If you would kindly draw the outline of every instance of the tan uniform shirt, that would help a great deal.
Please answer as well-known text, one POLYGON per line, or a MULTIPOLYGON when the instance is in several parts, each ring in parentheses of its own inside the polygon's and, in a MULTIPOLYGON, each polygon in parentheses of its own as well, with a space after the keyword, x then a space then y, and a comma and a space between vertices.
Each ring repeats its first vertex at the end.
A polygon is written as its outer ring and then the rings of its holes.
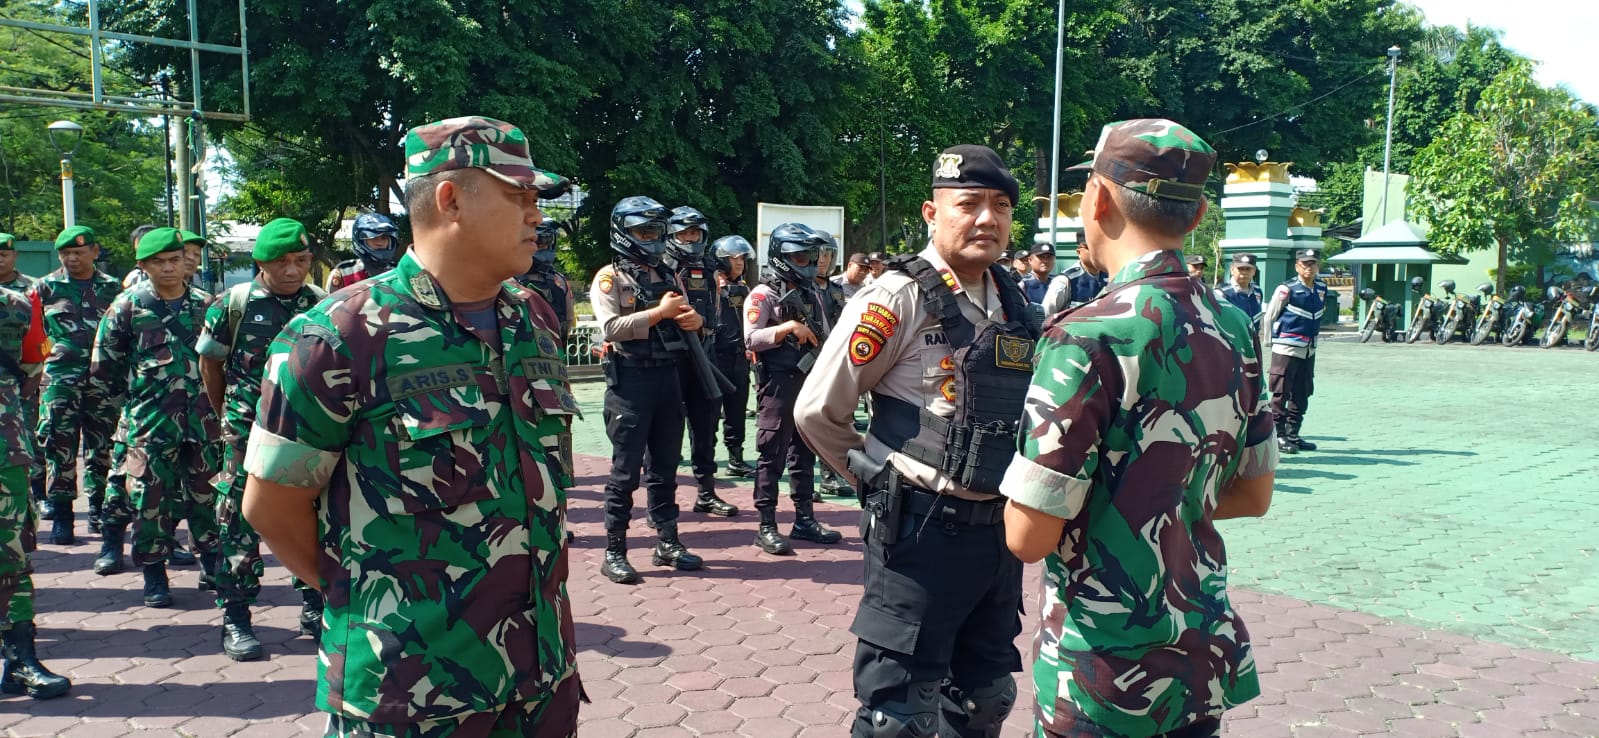
MULTIPOLYGON (((991 499, 995 496, 970 492, 929 466, 897 452, 870 435, 863 437, 853 429, 853 412, 862 394, 877 392, 924 408, 941 417, 953 417, 959 388, 955 385, 953 351, 938 320, 924 309, 922 291, 910 276, 891 269, 856 293, 845 305, 840 321, 824 345, 799 394, 795 410, 796 427, 809 446, 828 465, 854 483, 854 476, 845 468, 848 450, 862 448, 874 460, 888 459, 907 484, 971 499, 991 499)), ((974 323, 1003 317, 998 290, 985 272, 978 296, 961 284, 931 245, 920 253, 952 283, 964 316, 974 323)))
MULTIPOLYGON (((606 265, 597 272, 589 290, 591 304, 594 317, 601 327, 602 340, 608 342, 619 342, 647 338, 651 329, 650 316, 637 301, 636 280, 627 273, 617 271, 613 265, 606 265)), ((673 290, 682 293, 682 289, 675 280, 658 269, 647 270, 653 278, 651 285, 669 281, 673 290)))
MULTIPOLYGON (((783 343, 776 339, 780 326, 795 317, 787 316, 778 320, 777 305, 782 296, 768 284, 762 283, 754 288, 746 302, 744 320, 744 337, 747 350, 758 353, 777 347, 783 343)), ((826 333, 830 328, 815 291, 803 293, 811 303, 813 326, 819 324, 822 328, 812 331, 820 335, 826 333)))

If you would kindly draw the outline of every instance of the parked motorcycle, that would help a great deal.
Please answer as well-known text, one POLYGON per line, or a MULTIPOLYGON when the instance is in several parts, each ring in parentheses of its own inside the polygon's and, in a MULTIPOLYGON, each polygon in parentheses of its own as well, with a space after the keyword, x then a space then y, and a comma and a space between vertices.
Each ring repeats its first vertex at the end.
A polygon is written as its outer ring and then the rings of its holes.
POLYGON ((1469 338, 1470 330, 1481 307, 1480 298, 1455 293, 1455 283, 1451 280, 1446 280, 1440 284, 1445 291, 1447 300, 1441 317, 1438 321, 1434 339, 1437 344, 1446 344, 1452 341, 1463 326, 1467 328, 1466 334, 1469 338))
POLYGON ((1599 284, 1588 286, 1587 293, 1589 309, 1590 324, 1587 330, 1584 345, 1585 350, 1592 352, 1599 349, 1599 284))
POLYGON ((1360 292, 1360 296, 1367 301, 1369 306, 1359 332, 1361 343, 1368 342, 1373 335, 1378 335, 1384 343, 1394 341, 1400 306, 1386 301, 1369 286, 1360 292))
POLYGON ((1507 317, 1505 327, 1500 336, 1501 344, 1508 346, 1522 345, 1531 338, 1542 321, 1544 313, 1542 304, 1534 300, 1527 299, 1525 286, 1517 285, 1510 291, 1505 308, 1507 317))
MULTIPOLYGON (((1424 335, 1432 335, 1435 342, 1437 339, 1435 334, 1445 302, 1431 296, 1424 288, 1424 279, 1418 276, 1411 279, 1411 290, 1418 295, 1417 305, 1410 322, 1405 339, 1407 343, 1415 343, 1424 335)), ((1447 285, 1446 293, 1451 297, 1454 285, 1453 281, 1446 281, 1439 286, 1447 285)))
POLYGON ((1482 296, 1480 303, 1482 307, 1469 338, 1470 345, 1482 345, 1493 333, 1501 331, 1503 327, 1504 307, 1505 302, 1501 297, 1495 294, 1495 289, 1493 283, 1484 283, 1478 286, 1477 290, 1482 296))
POLYGON ((1554 309, 1544 333, 1540 345, 1544 348, 1552 348, 1565 342, 1568 330, 1581 308, 1577 295, 1569 282, 1562 286, 1549 286, 1547 296, 1554 309))

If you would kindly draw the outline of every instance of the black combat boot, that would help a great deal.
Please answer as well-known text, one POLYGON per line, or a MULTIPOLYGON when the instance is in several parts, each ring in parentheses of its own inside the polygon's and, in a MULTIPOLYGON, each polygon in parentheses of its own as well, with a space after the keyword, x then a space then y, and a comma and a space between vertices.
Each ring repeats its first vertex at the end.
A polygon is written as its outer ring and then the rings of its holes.
POLYGON ((1298 454, 1299 448, 1288 432, 1287 426, 1281 423, 1276 424, 1277 444, 1280 454, 1287 455, 1298 454))
POLYGON ((755 543, 762 551, 770 555, 785 556, 792 555, 793 551, 787 539, 780 533, 775 521, 775 509, 761 510, 761 518, 755 543))
POLYGON ((733 517, 739 512, 737 507, 721 499, 716 492, 713 484, 701 484, 697 499, 692 508, 694 512, 703 513, 724 517, 733 517))
POLYGON ((229 603, 224 610, 222 633, 222 647, 225 654, 234 661, 251 661, 260 659, 263 655, 262 645, 253 630, 250 610, 248 603, 229 603))
POLYGON ((197 583, 197 590, 217 592, 216 575, 220 562, 220 554, 216 552, 202 553, 199 556, 201 567, 201 573, 197 583))
POLYGON ((1300 435, 1301 423, 1296 422, 1289 425, 1290 438, 1298 450, 1307 451, 1314 451, 1318 450, 1317 444, 1304 440, 1300 435))
POLYGON ((626 533, 607 532, 607 544, 600 573, 614 583, 631 584, 640 582, 640 575, 628 561, 626 551, 626 533))
POLYGON ((89 510, 88 517, 88 529, 91 533, 102 534, 103 493, 94 493, 89 496, 88 501, 89 510))
POLYGON ((64 504, 56 504, 54 511, 54 515, 52 519, 51 541, 52 545, 74 545, 76 541, 74 534, 75 512, 69 500, 64 504))
POLYGON ((729 477, 744 478, 753 478, 755 474, 755 469, 745 461, 741 447, 728 446, 728 455, 727 472, 729 477))
POLYGON ((684 571, 700 569, 703 565, 703 559, 689 551, 678 539, 678 526, 676 520, 658 524, 658 541, 652 553, 652 563, 658 566, 669 566, 684 571))
POLYGON ((197 557, 192 553, 180 545, 175 543, 169 555, 168 563, 175 566, 194 566, 197 562, 197 557))
POLYGON ((299 631, 301 635, 305 635, 320 639, 324 606, 324 599, 322 593, 314 589, 307 588, 302 591, 302 606, 299 616, 299 631))
POLYGON ((67 678, 51 672, 38 661, 35 648, 36 627, 33 621, 14 622, 4 633, 2 649, 4 661, 3 674, 0 678, 0 692, 11 694, 25 694, 36 699, 48 699, 62 696, 69 691, 71 684, 67 678))
POLYGON ((154 608, 163 608, 170 607, 173 601, 170 592, 170 588, 165 563, 155 563, 143 567, 144 586, 143 593, 143 601, 146 606, 154 608))
POLYGON ((101 551, 93 564, 93 572, 102 576, 121 573, 125 570, 123 551, 125 539, 125 525, 107 524, 103 527, 101 551))
POLYGON ((789 535, 791 539, 804 540, 827 545, 835 544, 842 540, 842 533, 823 526, 814 516, 813 501, 795 502, 796 514, 796 519, 789 535))

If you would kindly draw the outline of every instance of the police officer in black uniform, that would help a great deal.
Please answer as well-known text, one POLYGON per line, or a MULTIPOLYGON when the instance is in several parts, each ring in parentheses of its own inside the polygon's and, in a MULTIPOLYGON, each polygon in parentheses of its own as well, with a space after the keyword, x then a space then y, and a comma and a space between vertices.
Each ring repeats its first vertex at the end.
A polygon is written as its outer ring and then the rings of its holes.
POLYGON ((1240 253, 1233 256, 1230 271, 1230 278, 1221 286, 1215 290, 1216 296, 1240 308, 1251 320, 1258 330, 1258 322, 1263 310, 1263 291, 1253 281, 1257 271, 1255 255, 1240 253))
POLYGON ((760 516, 756 545, 770 555, 792 555, 792 548, 777 528, 775 515, 779 480, 786 462, 796 517, 789 537, 825 544, 839 543, 842 535, 823 526, 814 516, 814 472, 816 456, 794 430, 795 399, 830 324, 823 298, 816 283, 818 255, 831 239, 815 229, 796 223, 786 223, 773 228, 768 247, 768 262, 773 276, 752 291, 744 325, 746 346, 756 355, 757 393, 757 446, 759 454, 754 497, 760 516))
POLYGON ((1032 371, 1032 354, 1039 331, 1023 293, 994 255, 1008 242, 1019 186, 996 154, 986 147, 966 145, 946 149, 934 165, 934 196, 921 209, 933 232, 930 245, 914 257, 895 260, 886 274, 851 298, 799 395, 796 414, 799 431, 830 467, 846 471, 863 498, 862 531, 865 542, 865 588, 851 631, 859 639, 854 664, 855 692, 861 703, 852 731, 853 738, 995 738, 1016 700, 1015 672, 1023 665, 1013 641, 1021 630, 1022 565, 1007 548, 999 484, 1017 448, 1016 432, 1032 371), (852 429, 854 404, 863 392, 874 396, 874 413, 865 439, 852 429))
POLYGON ((1295 277, 1278 286, 1263 313, 1260 327, 1262 348, 1271 347, 1272 357, 1268 378, 1280 454, 1288 454, 1317 450, 1318 445, 1301 438, 1300 433, 1309 399, 1314 390, 1315 355, 1319 339, 1320 322, 1325 309, 1328 286, 1319 278, 1320 252, 1312 248, 1295 251, 1295 277))
MULTIPOLYGON (((681 206, 672 210, 667 227, 667 247, 663 262, 668 271, 675 275, 691 305, 706 320, 701 330, 687 339, 701 340, 714 334, 721 311, 719 290, 715 280, 715 265, 705 254, 708 233, 706 216, 693 207, 681 206)), ((679 371, 690 446, 691 469, 699 490, 693 511, 725 517, 736 516, 739 508, 719 498, 715 488, 716 461, 715 456, 716 428, 721 400, 708 397, 694 371, 679 371)))
MULTIPOLYGON (((816 280, 818 293, 829 325, 835 325, 841 316, 846 299, 842 287, 830 279, 830 268, 840 251, 836 238, 824 231, 817 231, 827 238, 816 280), (830 260, 828 254, 834 255, 830 260)), ((838 474, 822 463, 818 485, 822 493, 838 496, 853 495, 853 488, 838 474)))
POLYGON ((626 557, 626 539, 641 468, 647 493, 648 518, 660 538, 652 553, 652 563, 682 570, 699 570, 704 561, 679 542, 676 469, 680 460, 684 423, 679 367, 691 360, 686 342, 702 328, 703 320, 684 295, 682 286, 660 263, 665 250, 669 211, 650 197, 628 197, 612 208, 610 234, 614 260, 596 273, 589 295, 604 343, 603 367, 607 381, 603 416, 613 448, 611 473, 604 489, 607 544, 601 573, 616 583, 635 583, 640 577, 626 557))
POLYGON ((562 340, 563 348, 569 341, 571 331, 575 324, 575 295, 569 280, 556 266, 557 247, 561 225, 553 220, 544 220, 537 228, 537 237, 538 250, 534 253, 531 267, 528 272, 518 278, 518 282, 538 292, 556 313, 562 327, 562 340))
POLYGON ((724 442, 728 455, 727 473, 730 477, 753 478, 756 470, 746 462, 744 455, 750 380, 750 364, 743 337, 743 313, 750 291, 744 279, 746 266, 754 263, 755 255, 753 248, 743 236, 729 235, 718 239, 712 244, 720 289, 721 309, 716 326, 714 360, 719 371, 733 383, 735 390, 724 394, 721 404, 724 442))

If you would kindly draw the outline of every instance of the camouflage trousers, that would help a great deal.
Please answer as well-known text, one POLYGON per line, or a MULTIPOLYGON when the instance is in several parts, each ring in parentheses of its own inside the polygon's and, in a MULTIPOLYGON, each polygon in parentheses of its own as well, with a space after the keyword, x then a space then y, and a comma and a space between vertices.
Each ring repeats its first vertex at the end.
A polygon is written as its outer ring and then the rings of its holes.
MULTIPOLYGON (((246 477, 242 472, 243 449, 234 449, 224 463, 223 470, 213 480, 216 491, 216 515, 219 531, 219 550, 223 561, 215 574, 217 589, 216 603, 220 608, 235 603, 254 604, 260 592, 264 566, 260 551, 261 539, 242 514, 242 499, 246 477)), ((295 579, 296 588, 303 588, 303 584, 295 579)))
POLYGON ((216 515, 216 494, 209 480, 212 475, 205 448, 194 441, 158 446, 144 444, 128 446, 121 468, 126 477, 126 502, 128 509, 136 512, 132 525, 132 559, 135 566, 144 566, 165 561, 176 544, 175 532, 178 520, 187 518, 194 549, 203 554, 215 552, 218 547, 218 531, 216 515))
POLYGON ((32 621, 34 617, 30 554, 36 547, 37 520, 29 494, 29 468, 21 466, 2 466, 0 470, 0 631, 8 628, 12 623, 32 621))
POLYGON ((40 390, 37 442, 42 457, 49 498, 58 503, 69 503, 77 497, 79 490, 77 464, 81 444, 85 470, 84 488, 92 495, 103 494, 110 462, 110 439, 118 414, 103 397, 88 388, 86 377, 71 378, 57 378, 40 390))
POLYGON ((413 723, 374 723, 331 712, 324 738, 570 738, 577 734, 577 721, 581 690, 579 678, 575 674, 557 685, 547 699, 536 701, 515 701, 496 712, 471 713, 433 720, 424 720, 413 723))
POLYGON ((127 444, 119 435, 113 437, 110 451, 106 490, 103 503, 103 519, 106 524, 126 526, 132 522, 134 516, 132 508, 128 502, 126 474, 123 468, 127 452, 127 444))

